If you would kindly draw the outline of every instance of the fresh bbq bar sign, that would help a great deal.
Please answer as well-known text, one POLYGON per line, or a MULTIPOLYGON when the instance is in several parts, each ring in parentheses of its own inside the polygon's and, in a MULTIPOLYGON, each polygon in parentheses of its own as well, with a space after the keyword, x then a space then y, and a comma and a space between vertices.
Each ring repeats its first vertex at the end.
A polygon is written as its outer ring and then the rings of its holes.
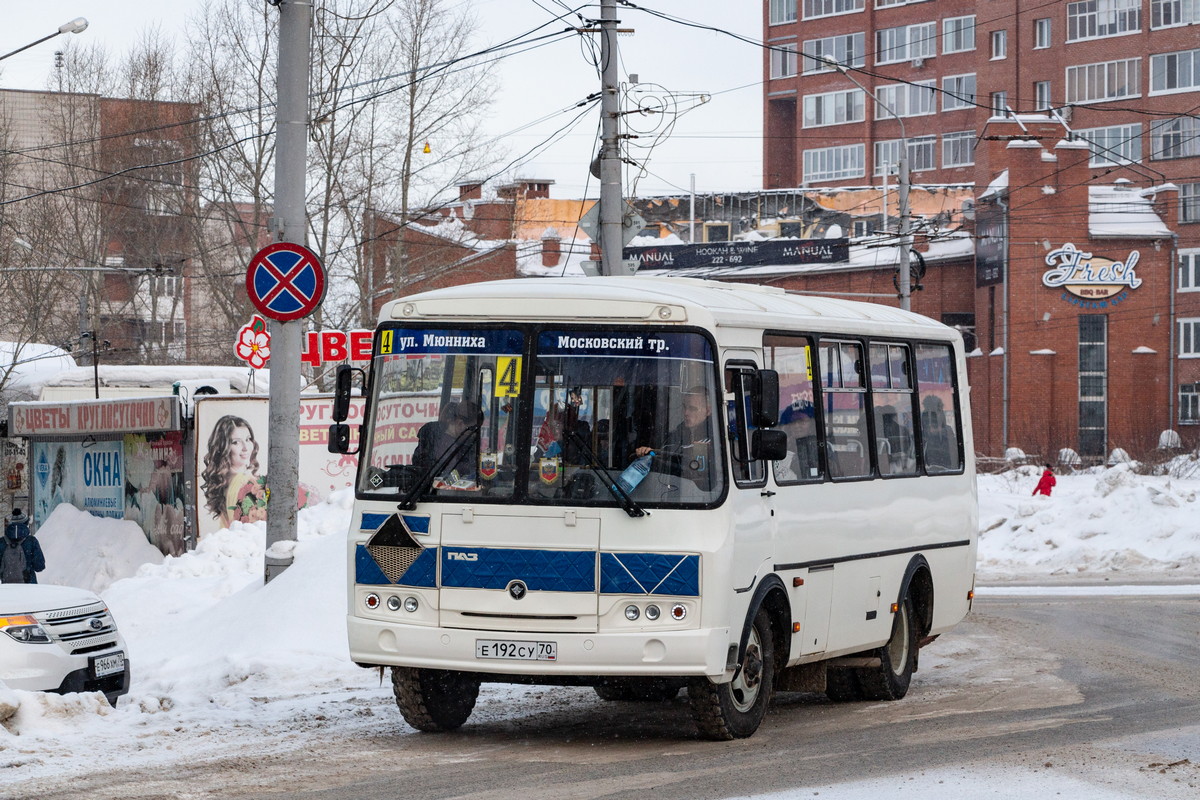
POLYGON ((623 258, 636 260, 639 271, 679 270, 716 267, 725 268, 840 263, 847 261, 849 256, 849 243, 847 238, 832 239, 799 239, 760 241, 737 241, 684 245, 671 245, 625 248, 623 258))

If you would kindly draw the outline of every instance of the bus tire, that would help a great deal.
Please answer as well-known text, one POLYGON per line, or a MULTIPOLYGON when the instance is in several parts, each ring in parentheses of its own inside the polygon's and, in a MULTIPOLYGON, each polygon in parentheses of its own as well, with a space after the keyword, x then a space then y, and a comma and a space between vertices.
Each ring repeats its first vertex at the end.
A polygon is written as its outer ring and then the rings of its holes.
POLYGON ((406 722, 415 729, 427 732, 453 731, 463 725, 469 717, 476 703, 481 681, 476 677, 462 672, 402 667, 392 667, 392 682, 394 695, 399 709, 406 722))
POLYGON ((688 685, 689 704, 694 721, 702 738, 713 740, 729 740, 749 737, 755 732, 763 720, 773 692, 775 673, 774 641, 769 617, 766 609, 759 609, 753 621, 741 667, 731 682, 715 684, 705 677, 691 679, 688 685))
POLYGON ((594 690, 599 698, 606 701, 643 702, 665 702, 673 700, 678 694, 681 687, 680 681, 664 678, 608 678, 594 686, 594 690))
POLYGON ((858 679, 865 700, 897 700, 903 698, 908 690, 915 667, 917 652, 917 639, 916 622, 911 597, 906 595, 894 619, 891 637, 888 642, 873 653, 880 658, 880 667, 858 669, 858 679))

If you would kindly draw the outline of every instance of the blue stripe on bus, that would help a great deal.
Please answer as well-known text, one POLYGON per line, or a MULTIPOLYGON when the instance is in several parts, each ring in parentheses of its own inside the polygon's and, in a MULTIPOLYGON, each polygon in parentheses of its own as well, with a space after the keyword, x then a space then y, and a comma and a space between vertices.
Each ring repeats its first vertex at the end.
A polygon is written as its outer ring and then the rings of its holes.
POLYGON ((377 531, 392 514, 369 513, 363 513, 359 530, 366 531, 377 531))
POLYGON ((596 551, 560 551, 531 549, 443 547, 441 585, 445 587, 495 589, 503 589, 513 580, 521 580, 530 591, 595 592, 596 551))
POLYGON ((355 583, 366 585, 391 585, 391 581, 386 576, 376 562, 367 551, 365 546, 360 544, 356 547, 355 558, 355 583))
POLYGON ((600 591, 604 594, 632 594, 694 596, 699 596, 699 555, 643 553, 601 553, 600 564, 600 591))

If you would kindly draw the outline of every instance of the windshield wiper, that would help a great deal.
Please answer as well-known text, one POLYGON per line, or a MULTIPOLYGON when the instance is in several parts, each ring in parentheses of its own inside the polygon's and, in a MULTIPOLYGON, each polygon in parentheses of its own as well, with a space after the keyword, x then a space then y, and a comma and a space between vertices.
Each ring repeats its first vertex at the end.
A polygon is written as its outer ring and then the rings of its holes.
POLYGON ((603 474, 605 485, 621 505, 624 511, 631 517, 637 517, 646 516, 647 514, 621 485, 618 480, 614 480, 606 467, 602 464, 586 441, 576 430, 569 428, 567 432, 568 438, 575 442, 587 458, 589 466, 603 474))
POLYGON ((470 441, 472 435, 479 432, 481 425, 477 424, 463 430, 442 456, 419 474, 416 480, 400 500, 398 506, 399 510, 414 510, 417 496, 422 493, 426 484, 430 483, 433 476, 450 464, 461 451, 466 443, 470 441))

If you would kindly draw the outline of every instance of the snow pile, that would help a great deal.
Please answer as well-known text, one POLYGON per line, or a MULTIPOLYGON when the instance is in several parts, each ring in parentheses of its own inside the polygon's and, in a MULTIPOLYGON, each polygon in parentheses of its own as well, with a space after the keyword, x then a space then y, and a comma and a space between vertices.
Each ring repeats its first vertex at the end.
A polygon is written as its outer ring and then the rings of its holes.
POLYGON ((1030 496, 1042 468, 1027 466, 997 475, 979 475, 980 514, 979 577, 985 580, 1074 575, 1100 577, 1168 577, 1193 578, 1200 573, 1200 480, 1136 475, 1128 462, 1109 469, 1059 477, 1051 497, 1030 496))
POLYGON ((162 564, 162 553, 148 542, 141 528, 135 522, 98 517, 67 504, 59 504, 39 530, 37 536, 45 556, 46 568, 38 577, 38 582, 83 588, 101 594, 114 582, 134 575, 143 564, 162 564))

